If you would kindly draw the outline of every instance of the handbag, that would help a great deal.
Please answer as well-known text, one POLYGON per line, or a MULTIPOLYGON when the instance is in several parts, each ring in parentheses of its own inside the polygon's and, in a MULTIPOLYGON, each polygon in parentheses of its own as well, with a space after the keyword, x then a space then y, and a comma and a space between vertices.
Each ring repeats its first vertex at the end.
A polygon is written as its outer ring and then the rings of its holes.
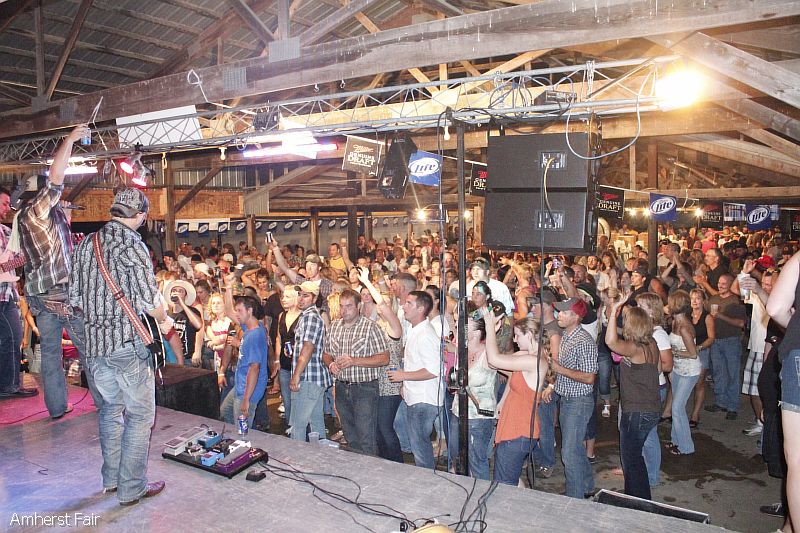
POLYGON ((111 276, 106 265, 101 252, 101 245, 99 232, 95 232, 92 238, 93 247, 98 266, 102 275, 110 289, 115 300, 120 304, 135 330, 139 335, 145 345, 152 354, 157 355, 160 351, 160 346, 155 342, 153 337, 141 321, 129 302, 120 288, 111 276))

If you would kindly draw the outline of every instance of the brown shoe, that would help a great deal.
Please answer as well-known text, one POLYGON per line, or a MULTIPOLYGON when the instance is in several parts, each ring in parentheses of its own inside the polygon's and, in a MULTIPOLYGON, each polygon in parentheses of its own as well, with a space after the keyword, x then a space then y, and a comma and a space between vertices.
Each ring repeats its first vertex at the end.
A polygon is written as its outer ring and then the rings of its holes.
POLYGON ((141 498, 147 498, 155 496, 162 492, 165 487, 165 481, 156 481, 158 482, 147 483, 146 487, 146 491, 143 495, 136 499, 128 502, 120 502, 120 506, 131 506, 139 503, 141 498))

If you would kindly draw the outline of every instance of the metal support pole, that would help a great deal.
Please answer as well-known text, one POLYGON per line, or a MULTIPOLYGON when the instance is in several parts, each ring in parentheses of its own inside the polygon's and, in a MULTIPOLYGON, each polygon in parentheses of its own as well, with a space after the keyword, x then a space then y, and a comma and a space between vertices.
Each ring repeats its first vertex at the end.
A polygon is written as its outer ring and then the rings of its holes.
MULTIPOLYGON (((459 447, 455 473, 462 475, 469 475, 468 457, 469 453, 469 438, 468 397, 467 393, 468 379, 468 355, 466 341, 467 322, 466 317, 466 229, 463 215, 466 203, 465 194, 465 123, 461 121, 454 121, 457 129, 457 165, 458 187, 458 226, 459 280, 458 323, 457 327, 458 335, 458 369, 459 447)), ((448 110, 448 120, 452 118, 452 111, 448 110)))

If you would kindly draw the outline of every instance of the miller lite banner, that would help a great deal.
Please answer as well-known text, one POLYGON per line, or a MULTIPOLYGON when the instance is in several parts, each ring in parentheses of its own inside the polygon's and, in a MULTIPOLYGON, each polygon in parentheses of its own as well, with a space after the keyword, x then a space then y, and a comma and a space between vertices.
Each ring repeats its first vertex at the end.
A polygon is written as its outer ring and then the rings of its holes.
POLYGON ((234 224, 234 229, 236 234, 238 234, 245 233, 247 229, 247 221, 245 220, 239 220, 241 221, 236 221, 234 224))
POLYGON ((675 221, 677 218, 677 201, 676 197, 672 196, 650 193, 650 204, 649 209, 653 220, 659 222, 675 221))
POLYGON ((770 229, 772 225, 771 214, 771 210, 769 205, 758 205, 746 204, 746 222, 749 230, 765 230, 770 229))
POLYGON ((597 186, 596 193, 596 208, 598 216, 605 218, 605 219, 622 220, 624 212, 624 208, 625 190, 604 186, 597 186))
POLYGON ((723 230, 723 204, 720 203, 705 202, 701 204, 702 214, 700 224, 701 227, 717 230, 723 230))
POLYGON ((347 136, 347 140, 342 165, 342 170, 364 173, 373 176, 378 175, 380 161, 383 147, 383 143, 359 137, 347 136))
POLYGON ((409 180, 413 183, 431 186, 438 186, 440 181, 442 164, 442 156, 421 150, 418 150, 411 155, 408 165, 409 173, 409 180))

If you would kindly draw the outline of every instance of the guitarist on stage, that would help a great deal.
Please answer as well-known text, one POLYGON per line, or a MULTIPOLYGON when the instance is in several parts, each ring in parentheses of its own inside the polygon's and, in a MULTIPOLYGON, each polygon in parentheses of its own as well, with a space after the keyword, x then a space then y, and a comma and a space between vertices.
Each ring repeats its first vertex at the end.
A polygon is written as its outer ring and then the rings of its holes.
MULTIPOLYGON (((90 133, 86 125, 80 125, 69 133, 57 150, 49 170, 49 175, 32 200, 21 208, 15 220, 14 232, 18 232, 18 243, 26 258, 25 269, 25 291, 32 313, 36 318, 41 340, 41 376, 46 406, 52 419, 58 419, 73 410, 73 405, 68 403, 66 384, 62 364, 62 328, 66 328, 70 338, 79 352, 82 365, 85 370, 84 322, 82 317, 75 313, 68 300, 68 285, 71 268, 70 254, 73 244, 68 218, 60 204, 64 186, 65 173, 74 143, 90 133)), ((90 375, 86 372, 88 384, 96 407, 100 409, 103 401, 90 375)))
MULTIPOLYGON (((21 387, 20 374, 20 346, 23 332, 20 320, 20 314, 17 304, 19 298, 13 268, 8 273, 10 281, 0 282, 0 399, 27 397, 38 395, 38 389, 28 389, 21 387)), ((16 259, 15 254, 6 254, 11 230, 4 225, 0 225, 0 253, 8 256, 5 260, 16 259)), ((5 219, 11 207, 10 195, 7 190, 0 188, 0 220, 5 219)))

